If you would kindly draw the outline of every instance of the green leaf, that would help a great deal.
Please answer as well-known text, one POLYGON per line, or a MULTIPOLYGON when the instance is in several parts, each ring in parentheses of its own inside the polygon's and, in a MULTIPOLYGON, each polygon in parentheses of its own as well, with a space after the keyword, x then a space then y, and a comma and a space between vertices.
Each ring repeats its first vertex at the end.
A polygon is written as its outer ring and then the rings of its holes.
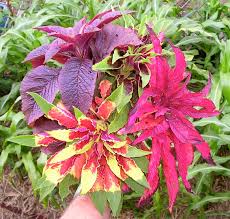
POLYGON ((28 154, 23 154, 22 157, 22 161, 29 176, 30 180, 32 183, 33 188, 37 187, 36 186, 37 181, 40 177, 40 173, 37 170, 33 160, 33 156, 32 156, 31 152, 26 153, 28 154))
POLYGON ((117 60, 125 58, 129 56, 130 55, 128 51, 127 52, 127 53, 121 56, 119 53, 119 50, 117 49, 115 49, 112 57, 112 64, 114 64, 117 60))
POLYGON ((230 170, 224 167, 218 165, 214 166, 212 166, 205 164, 199 164, 201 165, 197 165, 191 169, 189 169, 188 173, 188 177, 186 178, 190 179, 192 178, 199 173, 207 174, 211 172, 221 173, 222 174, 228 176, 230 176, 230 170))
POLYGON ((128 151, 129 152, 125 155, 128 157, 140 157, 145 156, 151 154, 151 151, 145 151, 137 148, 133 146, 129 146, 128 151))
POLYGON ((69 188, 70 188, 70 186, 77 184, 77 182, 75 178, 71 175, 68 175, 60 182, 59 187, 59 194, 62 200, 64 200, 71 192, 69 188))
POLYGON ((145 157, 135 157, 133 158, 136 163, 144 173, 147 173, 148 171, 149 159, 148 161, 147 157, 143 156, 145 157))
POLYGON ((48 113, 53 106, 54 108, 54 105, 48 102, 42 97, 38 94, 33 92, 28 92, 28 94, 29 94, 33 97, 35 101, 38 105, 43 113, 48 114, 48 113))
POLYGON ((205 205, 209 203, 217 203, 225 201, 229 201, 230 199, 230 192, 225 192, 221 193, 216 193, 215 195, 211 196, 207 196, 202 199, 191 206, 191 208, 195 210, 196 209, 198 209, 205 205))
POLYGON ((143 193, 145 189, 146 188, 135 181, 131 178, 130 177, 126 179, 125 182, 132 190, 139 194, 143 194, 143 193))
POLYGON ((127 105, 132 97, 132 93, 131 91, 128 95, 125 89, 125 87, 123 83, 115 90, 114 90, 110 96, 105 99, 107 100, 111 100, 109 101, 115 102, 116 106, 117 112, 120 113, 124 106, 127 105))
POLYGON ((215 163, 218 164, 222 164, 227 162, 230 161, 230 156, 218 157, 220 156, 214 156, 213 158, 215 163))
POLYGON ((185 36, 187 37, 183 37, 181 41, 180 39, 180 42, 175 45, 178 46, 178 47, 183 45, 196 44, 202 41, 203 39, 202 37, 198 36, 185 36))
POLYGON ((36 185, 34 189, 37 190, 39 190, 39 194, 40 196, 39 200, 41 201, 45 199, 48 195, 52 193, 52 192, 56 186, 56 185, 47 180, 45 176, 42 176, 42 177, 38 179, 36 185))
POLYGON ((106 196, 108 201, 113 214, 113 216, 117 216, 119 212, 120 204, 122 200, 122 196, 121 191, 118 191, 114 192, 106 192, 106 196))
POLYGON ((140 74, 142 82, 142 88, 146 87, 150 80, 150 74, 147 74, 140 72, 140 74))
POLYGON ((21 135, 19 136, 14 136, 10 138, 9 138, 6 140, 17 144, 19 144, 25 146, 34 147, 39 147, 37 146, 36 146, 35 141, 35 136, 33 135, 21 135))
POLYGON ((18 82, 17 83, 13 83, 11 89, 11 90, 7 95, 0 97, 0 115, 3 115, 8 109, 8 108, 12 103, 17 96, 19 91, 20 85, 18 82))
POLYGON ((39 192, 40 196, 39 200, 40 202, 45 199, 48 195, 52 193, 52 192, 56 186, 57 185, 50 183, 52 182, 46 181, 45 186, 40 189, 39 192))
POLYGON ((77 119, 79 119, 85 117, 85 114, 82 112, 77 108, 73 106, 75 117, 77 119))
POLYGON ((3 172, 3 168, 6 162, 7 162, 8 156, 9 154, 15 151, 15 145, 7 145, 7 147, 3 150, 1 151, 0 160, 0 176, 1 176, 3 172))
POLYGON ((110 56, 109 56, 105 58, 101 61, 93 65, 92 68, 94 71, 107 72, 107 71, 116 69, 118 69, 114 67, 108 63, 111 58, 110 56))
POLYGON ((227 100, 230 105, 230 82, 229 84, 230 78, 230 61, 229 63, 230 57, 230 40, 227 40, 222 50, 221 54, 220 63, 221 63, 220 68, 220 76, 222 88, 224 96, 227 100))
POLYGON ((106 192, 102 191, 99 191, 91 193, 91 197, 94 204, 97 209, 100 213, 102 215, 103 215, 105 208, 107 200, 106 196, 106 192))
POLYGON ((129 108, 130 108, 129 104, 125 105, 127 106, 124 106, 120 113, 116 112, 116 113, 113 120, 111 122, 108 127, 109 134, 110 133, 112 133, 117 131, 121 128, 127 123, 128 119, 129 108))
POLYGON ((117 49, 115 49, 112 57, 112 64, 113 64, 118 60, 122 57, 119 55, 119 50, 117 49))
POLYGON ((214 103, 217 109, 221 108, 220 107, 220 103, 222 96, 222 91, 221 86, 220 79, 216 77, 213 77, 212 80, 212 87, 209 97, 210 95, 210 98, 214 103))
POLYGON ((196 126, 200 126, 202 127, 210 124, 214 124, 225 129, 226 131, 230 131, 230 126, 219 120, 215 117, 211 118, 207 118, 201 119, 192 123, 196 126))

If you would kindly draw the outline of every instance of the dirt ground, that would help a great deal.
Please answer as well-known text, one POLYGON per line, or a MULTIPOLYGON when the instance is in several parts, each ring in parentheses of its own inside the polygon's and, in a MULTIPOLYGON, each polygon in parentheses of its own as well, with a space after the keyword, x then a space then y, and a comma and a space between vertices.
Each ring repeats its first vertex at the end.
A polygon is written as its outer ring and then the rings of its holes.
POLYGON ((0 184, 0 219, 54 219, 59 218, 61 214, 60 210, 53 209, 52 207, 44 208, 35 197, 33 193, 29 179, 19 180, 18 176, 11 176, 5 173, 0 184))
MULTIPOLYGON (((31 186, 29 179, 21 179, 17 176, 11 176, 11 174, 5 172, 5 173, 0 184, 0 219, 59 219, 64 209, 55 209, 50 206, 48 208, 44 208, 42 205, 34 195, 31 186)), ((213 186, 213 192, 219 192, 230 191, 230 180, 225 177, 217 177, 213 186)), ((211 213, 220 212, 230 212, 230 202, 225 202, 221 203, 214 203, 209 205, 207 212, 211 213)), ((130 209, 122 213, 118 219, 134 219, 135 217, 130 209)), ((179 209, 175 209, 177 213, 174 216, 174 218, 182 219, 184 210, 183 208, 179 209)), ((209 219, 225 219, 230 218, 225 216, 217 217, 213 216, 211 217, 206 217, 209 219)))

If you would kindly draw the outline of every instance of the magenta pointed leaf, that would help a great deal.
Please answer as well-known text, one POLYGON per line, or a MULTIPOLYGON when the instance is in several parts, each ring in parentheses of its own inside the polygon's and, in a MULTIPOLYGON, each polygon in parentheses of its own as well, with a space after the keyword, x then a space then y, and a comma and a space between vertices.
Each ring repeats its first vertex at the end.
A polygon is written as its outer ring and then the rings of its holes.
POLYGON ((179 190, 179 185, 176 167, 176 163, 174 157, 170 151, 170 140, 166 138, 162 138, 161 141, 164 141, 162 146, 161 149, 163 164, 163 171, 165 176, 167 188, 168 189, 169 201, 169 208, 170 212, 172 212, 172 208, 175 202, 177 194, 179 190))
MULTIPOLYGON (((151 75, 149 83, 144 90, 133 109, 131 110, 129 119, 127 125, 118 132, 120 134, 139 133, 133 143, 136 144, 151 137, 155 148, 159 143, 161 150, 161 156, 163 163, 163 168, 169 195, 169 208, 171 212, 176 199, 178 189, 178 179, 176 167, 176 160, 178 164, 178 171, 187 190, 191 192, 191 186, 187 179, 188 166, 193 162, 193 146, 199 151, 204 159, 211 164, 214 164, 211 158, 210 149, 208 145, 187 117, 199 118, 215 116, 219 114, 215 107, 214 103, 206 97, 210 89, 210 78, 207 85, 199 92, 192 92, 187 87, 192 75, 186 72, 186 62, 183 52, 178 48, 171 44, 175 55, 175 66, 171 67, 166 57, 162 55, 162 49, 161 45, 163 37, 155 34, 149 26, 147 26, 153 46, 152 51, 158 54, 152 58, 147 66, 151 75), (171 149, 172 147, 176 153, 174 157, 171 149), (156 141, 160 141, 157 145, 156 141)), ((145 193, 140 202, 142 202, 150 195, 150 191, 145 193)), ((150 165, 154 162, 158 155, 150 158, 150 165)), ((149 181, 149 185, 154 185, 152 191, 154 191, 156 185, 149 181)))
POLYGON ((150 162, 148 167, 148 171, 147 180, 149 184, 150 188, 146 189, 145 189, 144 193, 138 203, 139 206, 141 206, 147 203, 151 200, 151 196, 154 194, 158 187, 159 183, 159 179, 158 168, 160 163, 161 155, 161 147, 162 147, 156 139, 154 139, 152 143, 152 153, 150 158, 150 162))

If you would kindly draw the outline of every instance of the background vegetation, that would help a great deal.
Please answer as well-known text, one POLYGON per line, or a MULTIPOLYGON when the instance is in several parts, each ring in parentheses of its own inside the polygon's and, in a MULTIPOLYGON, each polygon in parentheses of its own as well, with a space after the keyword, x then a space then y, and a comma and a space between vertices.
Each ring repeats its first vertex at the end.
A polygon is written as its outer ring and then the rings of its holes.
MULTIPOLYGON (((7 142, 8 137, 20 134, 26 134, 31 131, 26 125, 23 115, 20 111, 20 99, 19 92, 20 82, 31 66, 22 62, 27 54, 35 48, 49 41, 47 37, 33 28, 42 25, 54 24, 67 27, 72 26, 75 21, 85 16, 91 18, 99 12, 112 8, 118 8, 122 10, 134 10, 133 18, 129 15, 125 16, 118 21, 124 25, 134 27, 141 36, 146 34, 145 23, 152 23, 156 32, 163 31, 176 45, 181 47, 185 54, 188 65, 188 71, 192 72, 192 81, 189 86, 191 90, 200 90, 207 81, 208 75, 212 73, 212 86, 210 97, 222 113, 218 118, 204 119, 193 122, 211 146, 213 156, 216 166, 209 166, 201 160, 200 155, 196 154, 189 172, 189 177, 193 183, 194 194, 189 194, 183 188, 177 200, 173 215, 174 218, 230 218, 230 184, 229 180, 230 172, 229 166, 230 162, 230 61, 230 2, 215 0, 170 1, 150 0, 44 0, 23 1, 18 0, 12 0, 8 27, 1 30, 0 43, 0 174, 4 179, 6 172, 10 173, 7 178, 12 186, 16 186, 13 179, 20 179, 24 180, 29 177, 35 196, 37 192, 37 186, 41 175, 42 169, 47 157, 43 154, 36 150, 31 150, 25 147, 7 142)), ((167 192, 165 186, 161 183, 160 188, 153 198, 153 204, 148 208, 138 210, 135 206, 135 198, 139 194, 132 193, 125 196, 125 206, 123 210, 123 217, 130 218, 169 218, 167 207, 167 192)), ((56 190, 47 198, 42 201, 44 207, 64 208, 63 199, 73 190, 68 190, 69 185, 74 190, 74 182, 70 179, 63 182, 58 191, 56 190)))

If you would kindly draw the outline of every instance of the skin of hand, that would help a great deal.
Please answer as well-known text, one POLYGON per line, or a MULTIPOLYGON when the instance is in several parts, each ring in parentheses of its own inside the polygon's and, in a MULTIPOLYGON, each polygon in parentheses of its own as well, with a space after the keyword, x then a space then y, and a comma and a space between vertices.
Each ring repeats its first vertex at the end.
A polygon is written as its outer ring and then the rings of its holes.
POLYGON ((71 202, 69 206, 65 211, 63 215, 60 219, 109 219, 110 217, 110 211, 108 207, 105 208, 105 211, 103 215, 100 214, 94 205, 92 201, 89 196, 83 195, 85 196, 78 196, 71 202))

